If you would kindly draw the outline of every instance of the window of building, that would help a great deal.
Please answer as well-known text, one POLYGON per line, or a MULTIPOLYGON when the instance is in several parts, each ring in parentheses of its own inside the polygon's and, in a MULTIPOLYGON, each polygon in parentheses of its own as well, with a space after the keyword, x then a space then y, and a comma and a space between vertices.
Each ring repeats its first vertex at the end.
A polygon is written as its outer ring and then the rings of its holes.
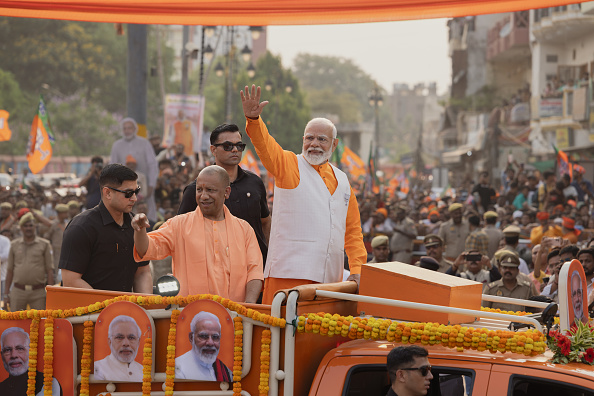
MULTIPOLYGON (((385 396, 390 387, 390 381, 385 365, 360 365, 352 368, 347 375, 346 381, 342 396, 385 396)), ((473 383, 475 374, 473 370, 456 369, 444 367, 433 366, 432 371, 433 379, 427 396, 471 396, 473 383)))
POLYGON ((549 63, 557 63, 558 61, 558 56, 556 55, 546 55, 546 62, 549 63))
POLYGON ((512 376, 510 385, 511 393, 508 395, 515 396, 556 396, 560 395, 567 396, 594 396, 594 392, 593 390, 567 383, 540 378, 521 376, 512 376))

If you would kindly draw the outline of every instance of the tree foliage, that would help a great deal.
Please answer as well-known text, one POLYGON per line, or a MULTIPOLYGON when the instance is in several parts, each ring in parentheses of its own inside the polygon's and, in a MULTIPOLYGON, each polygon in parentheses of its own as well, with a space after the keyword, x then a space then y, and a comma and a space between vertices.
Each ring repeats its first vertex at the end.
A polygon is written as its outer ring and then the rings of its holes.
MULTIPOLYGON (((245 123, 239 92, 244 86, 255 84, 262 87, 262 99, 270 102, 261 115, 266 123, 270 133, 284 149, 300 152, 302 144, 301 139, 304 127, 310 118, 310 111, 297 79, 290 70, 282 68, 281 58, 268 52, 258 60, 255 67, 257 71, 253 79, 248 76, 246 70, 246 64, 239 60, 234 72, 233 85, 230 91, 233 103, 231 122, 237 124, 243 131, 245 123), (270 91, 266 90, 266 82, 271 82, 270 91), (291 92, 287 92, 287 86, 291 86, 291 92)), ((225 121, 225 102, 226 86, 224 77, 217 77, 213 72, 207 78, 204 91, 205 101, 205 126, 211 129, 225 121)), ((224 63, 224 59, 217 59, 214 64, 220 61, 224 63)))
POLYGON ((372 78, 351 60, 344 58, 300 53, 295 59, 295 73, 307 94, 307 101, 315 114, 334 114, 338 115, 341 123, 348 123, 365 121, 373 118, 373 110, 368 104, 368 96, 375 83, 372 78))
MULTIPOLYGON (((107 155, 114 140, 118 138, 118 121, 126 115, 127 65, 128 40, 126 35, 119 36, 113 24, 88 23, 34 19, 12 18, 0 18, 0 50, 3 55, 0 59, 0 107, 11 113, 9 124, 13 133, 12 141, 0 144, 0 153, 24 154, 32 120, 36 113, 40 94, 44 96, 56 138, 54 153, 58 155, 107 155)), ((147 127, 152 133, 163 129, 163 100, 158 79, 148 77, 147 108, 147 127)), ((173 72, 173 53, 162 41, 162 63, 166 92, 174 91, 169 79, 173 72)), ((155 27, 150 27, 148 35, 148 68, 157 67, 155 27)))

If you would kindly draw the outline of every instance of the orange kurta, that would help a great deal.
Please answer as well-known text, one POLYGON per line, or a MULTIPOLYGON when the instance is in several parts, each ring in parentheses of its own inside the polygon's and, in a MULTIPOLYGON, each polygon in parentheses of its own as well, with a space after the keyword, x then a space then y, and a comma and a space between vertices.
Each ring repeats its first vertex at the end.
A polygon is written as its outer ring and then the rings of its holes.
POLYGON ((533 229, 530 236, 531 242, 533 246, 540 244, 543 237, 559 237, 563 236, 561 228, 557 226, 551 226, 547 231, 543 233, 543 226, 538 226, 533 229))
MULTIPOLYGON (((277 186, 284 189, 294 189, 299 185, 300 177, 296 153, 284 150, 270 135, 264 122, 260 119, 247 119, 246 131, 251 140, 262 163, 269 173, 273 175, 277 186)), ((367 262, 367 253, 363 243, 360 221, 360 216, 356 197, 351 187, 351 192, 347 212, 345 238, 345 251, 349 259, 350 273, 355 274, 361 274, 361 265, 367 262)), ((322 178, 330 193, 333 194, 338 186, 338 182, 330 165, 327 162, 318 166, 311 165, 322 178)))
POLYGON ((224 221, 212 221, 204 218, 199 208, 192 212, 171 218, 157 230, 149 233, 149 247, 142 259, 134 248, 134 257, 136 261, 149 260, 159 260, 171 255, 174 276, 180 281, 180 296, 198 294, 214 294, 239 302, 245 301, 246 284, 252 280, 263 280, 263 265, 261 252, 254 231, 248 223, 234 216, 224 207, 225 217, 224 221))

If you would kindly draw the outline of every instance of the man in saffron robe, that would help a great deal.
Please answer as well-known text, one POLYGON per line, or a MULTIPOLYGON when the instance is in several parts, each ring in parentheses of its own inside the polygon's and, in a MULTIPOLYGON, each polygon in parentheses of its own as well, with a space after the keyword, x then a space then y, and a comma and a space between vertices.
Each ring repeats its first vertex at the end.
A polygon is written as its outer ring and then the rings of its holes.
POLYGON ((232 372, 218 357, 220 347, 221 331, 221 327, 220 322, 217 316, 209 312, 202 311, 195 315, 191 322, 189 337, 192 349, 184 354, 175 359, 175 379, 189 379, 209 381, 230 382, 234 381, 232 372))
POLYGON ((171 218, 157 230, 147 234, 148 220, 144 214, 137 214, 132 221, 135 242, 134 253, 135 260, 159 260, 171 255, 173 272, 180 282, 180 296, 205 293, 214 294, 239 302, 255 303, 261 290, 263 282, 263 268, 262 255, 254 231, 248 223, 232 215, 223 203, 230 193, 230 183, 228 174, 221 166, 213 165, 202 169, 196 180, 196 197, 198 206, 195 211, 171 218))

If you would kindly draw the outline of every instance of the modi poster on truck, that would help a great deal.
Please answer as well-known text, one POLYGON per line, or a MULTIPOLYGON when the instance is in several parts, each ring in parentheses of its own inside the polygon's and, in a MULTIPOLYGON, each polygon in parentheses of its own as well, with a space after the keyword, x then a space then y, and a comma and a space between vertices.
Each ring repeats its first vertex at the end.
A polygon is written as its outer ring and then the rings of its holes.
POLYGON ((184 147, 184 154, 190 157, 199 152, 201 148, 204 110, 204 97, 197 95, 168 94, 165 99, 164 132, 162 144, 165 147, 170 148, 181 143, 184 147))

